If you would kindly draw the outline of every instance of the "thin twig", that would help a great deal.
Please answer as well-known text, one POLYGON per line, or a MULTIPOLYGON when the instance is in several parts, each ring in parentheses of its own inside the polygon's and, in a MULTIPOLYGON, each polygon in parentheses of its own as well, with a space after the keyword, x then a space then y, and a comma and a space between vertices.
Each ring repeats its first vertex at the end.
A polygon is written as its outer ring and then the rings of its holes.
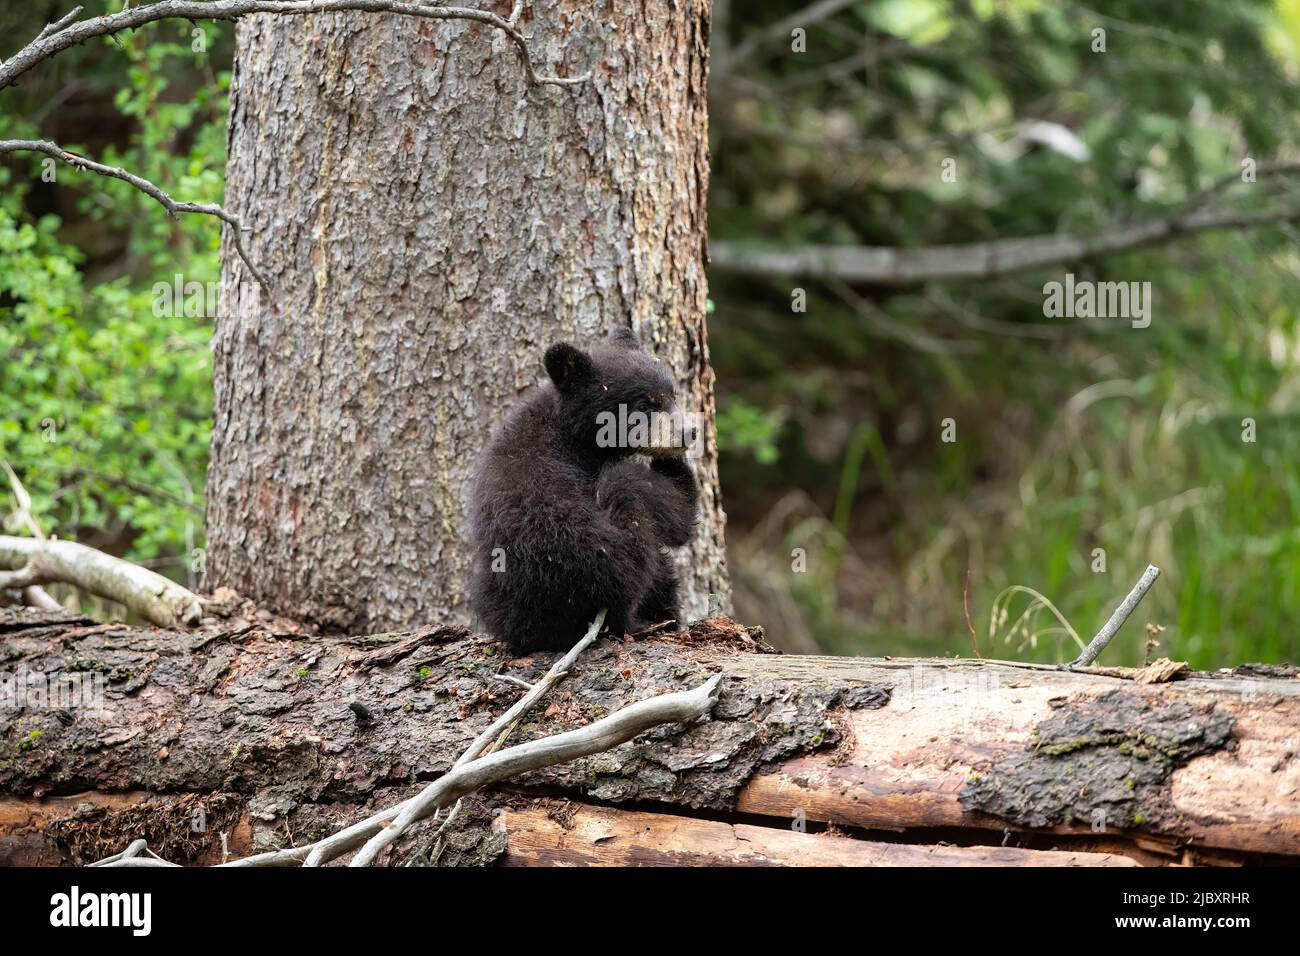
POLYGON ((491 675, 490 679, 522 688, 526 690, 531 690, 535 685, 519 678, 509 675, 499 675, 491 675))
MULTIPOLYGON (((556 661, 540 681, 532 684, 494 674, 499 679, 514 680, 528 688, 528 692, 485 730, 479 734, 453 765, 453 769, 481 755, 498 751, 521 721, 551 688, 566 676, 571 666, 596 638, 607 614, 607 608, 601 608, 583 638, 562 658, 556 661)), ((462 809, 459 798, 434 836, 434 843, 430 853, 430 860, 435 863, 441 854, 443 837, 462 809)))
POLYGON ((453 805, 446 819, 435 832, 432 846, 428 854, 428 862, 430 866, 436 866, 441 858, 445 843, 445 835, 457 818, 462 808, 463 797, 453 805))
POLYGON ((1090 666, 1110 642, 1123 624, 1136 608, 1160 574, 1160 568, 1149 564, 1146 570, 1127 596, 1076 660, 1067 665, 1067 668, 1090 666))
MULTIPOLYGON (((487 24, 503 32, 515 44, 529 85, 575 86, 589 81, 591 72, 575 78, 537 74, 529 47, 517 26, 524 4, 517 0, 506 19, 488 11, 462 7, 429 6, 421 2, 400 2, 396 0, 163 0, 134 8, 126 6, 118 13, 73 23, 83 9, 80 5, 57 21, 48 24, 39 35, 6 61, 0 62, 0 89, 10 85, 21 75, 62 50, 105 34, 118 43, 116 33, 165 19, 210 20, 233 20, 252 14, 300 15, 344 11, 387 13, 442 20, 457 19, 487 24)), ((230 226, 236 251, 264 291, 270 291, 245 244, 245 228, 239 219, 219 205, 177 201, 152 182, 118 167, 109 167, 68 151, 50 141, 36 140, 0 140, 0 152, 37 151, 78 168, 122 180, 159 202, 174 219, 181 212, 214 216, 230 226)))
POLYGON ((608 750, 637 736, 646 730, 664 723, 683 723, 705 715, 717 701, 722 674, 716 675, 692 690, 653 697, 628 705, 607 717, 575 730, 520 744, 462 764, 440 778, 407 803, 390 825, 344 831, 336 837, 346 839, 349 849, 362 839, 368 840, 349 863, 354 867, 369 866, 378 855, 410 826, 469 792, 530 770, 562 763, 608 750))
POLYGON ((265 280, 253 263, 246 247, 243 235, 245 228, 239 219, 219 205, 178 201, 153 183, 119 167, 110 167, 64 149, 52 141, 36 140, 0 140, 0 153, 24 151, 40 152, 78 168, 123 181, 159 202, 173 219, 181 212, 214 216, 231 226, 235 245, 239 255, 263 289, 268 289, 265 280))
MULTIPOLYGON (((20 524, 25 525, 37 539, 45 540, 46 536, 32 512, 32 499, 15 472, 6 460, 0 459, 0 463, 9 478, 12 493, 16 502, 16 511, 12 517, 20 524)), ((39 584, 32 584, 21 588, 22 603, 29 606, 52 611, 60 611, 63 607, 39 584)))
POLYGON ((564 677, 580 655, 594 642, 607 614, 607 609, 601 608, 582 639, 562 658, 555 662, 545 676, 534 684, 533 688, 481 733, 474 740, 453 766, 458 767, 478 757, 493 739, 514 727, 521 718, 529 712, 539 699, 564 677))
POLYGON ((0 89, 11 85, 16 79, 41 62, 70 47, 100 36, 108 36, 164 19, 174 19, 227 21, 253 14, 297 15, 347 11, 396 14, 429 19, 473 21, 491 26, 503 32, 515 46, 530 85, 574 86, 584 83, 590 78, 590 72, 576 78, 537 74, 533 63, 530 48, 514 22, 484 10, 396 0, 238 0, 161 0, 112 14, 74 23, 70 22, 80 8, 58 22, 52 31, 49 27, 0 66, 0 89))
POLYGON ((966 623, 971 636, 973 653, 977 659, 983 658, 979 650, 976 632, 971 619, 969 603, 969 594, 971 570, 968 568, 966 574, 963 592, 963 607, 966 623))
POLYGON ((76 6, 73 10, 57 21, 52 22, 46 25, 36 39, 38 41, 43 39, 53 33, 57 32, 67 25, 81 13, 84 8, 81 6, 76 6))
MULTIPOLYGON (((456 767, 428 787, 426 791, 308 846, 274 851, 221 864, 226 867, 322 865, 362 845, 369 838, 396 828, 400 817, 403 828, 474 790, 529 770, 561 763, 612 748, 659 724, 689 721, 707 713, 716 702, 722 674, 718 674, 694 690, 657 696, 630 705, 603 719, 576 730, 528 742, 471 761, 456 767)), ((130 865, 123 861, 109 865, 130 865)), ((373 857, 364 857, 359 866, 373 857)))
MULTIPOLYGON (((1184 207, 1184 212, 1192 212, 1209 206, 1214 199, 1235 185, 1245 183, 1241 169, 1219 177, 1188 200, 1184 207)), ((1300 174, 1300 162, 1258 163, 1254 170, 1255 182, 1268 177, 1284 177, 1300 174)))
POLYGON ((806 29, 852 5, 856 0, 821 0, 785 17, 766 27, 755 31, 743 42, 737 45, 727 58, 727 67, 730 68, 754 55, 764 43, 776 39, 788 38, 791 30, 797 28, 806 29))
MULTIPOLYGON (((475 790, 527 771, 566 762, 613 748, 662 723, 685 723, 707 714, 717 702, 722 675, 717 674, 694 689, 640 700, 584 727, 532 741, 472 759, 460 758, 452 769, 419 794, 312 844, 274 851, 223 863, 221 867, 319 866, 365 844, 352 865, 368 865, 378 853, 409 826, 475 790)), ((527 710, 519 705, 528 700, 532 705, 542 695, 529 693, 474 741, 467 753, 492 745, 491 736, 509 728, 527 710)), ((582 640, 538 682, 538 688, 551 678, 558 682, 581 651, 593 641, 604 619, 603 610, 582 640)), ((126 858, 120 855, 99 862, 102 866, 171 865, 143 857, 126 858)), ((451 815, 440 832, 450 824, 451 815)))
POLYGON ((81 477, 126 489, 137 494, 176 504, 189 510, 202 517, 204 510, 194 502, 193 496, 183 497, 165 489, 134 480, 124 476, 102 472, 78 466, 58 470, 59 475, 81 477))

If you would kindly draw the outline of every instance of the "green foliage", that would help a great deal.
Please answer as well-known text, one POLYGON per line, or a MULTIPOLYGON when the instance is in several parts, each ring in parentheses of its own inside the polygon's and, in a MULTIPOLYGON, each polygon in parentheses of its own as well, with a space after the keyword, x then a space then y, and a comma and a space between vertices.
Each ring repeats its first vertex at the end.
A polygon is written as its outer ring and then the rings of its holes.
POLYGON ((780 458, 776 442, 781 426, 780 411, 766 411, 739 398, 733 398, 726 406, 718 410, 715 417, 719 447, 730 452, 748 452, 759 465, 773 465, 780 458))
MULTIPOLYGON (((192 575, 190 551, 202 545, 203 491, 211 418, 211 316, 185 315, 183 309, 159 309, 154 283, 218 281, 218 222, 208 217, 169 218, 160 205, 126 184, 57 164, 52 183, 41 155, 18 153, 11 167, 0 172, 0 330, 0 456, 11 464, 33 497, 33 511, 46 532, 100 545, 178 577, 192 575), (81 237, 130 237, 122 256, 92 267, 58 214, 34 214, 33 209, 67 208, 81 237)), ((130 78, 114 96, 114 106, 131 120, 126 145, 96 150, 78 142, 60 145, 134 171, 181 200, 220 201, 223 181, 226 73, 214 78, 205 55, 191 52, 191 25, 171 23, 123 39, 124 48, 93 51, 130 78), (196 70, 213 78, 190 90, 189 77, 196 70), (185 102, 174 102, 173 85, 186 80, 185 102)), ((14 113, 0 116, 0 138, 39 138, 42 130, 14 113)))
MULTIPOLYGON (((919 283, 894 290, 786 277, 711 275, 711 349, 724 411, 743 398, 746 421, 779 421, 780 472, 752 468, 738 443, 720 443, 726 504, 763 532, 745 539, 732 531, 732 569, 750 599, 821 648, 862 653, 970 652, 962 595, 969 568, 971 613, 986 652, 1064 659, 1078 650, 1051 614, 1035 614, 1009 647, 984 626, 995 598, 1007 587, 1025 586, 1049 598, 1076 631, 1090 637, 1151 561, 1165 572, 1105 660, 1141 662, 1147 621, 1167 626, 1159 651, 1203 667, 1300 656, 1294 609, 1300 606, 1300 486, 1293 469, 1300 447, 1300 291, 1293 231, 1272 228, 1209 234, 1132 253, 982 282, 919 283), (1090 325, 1043 316, 1043 285, 1069 272, 1088 279, 1151 282, 1155 317, 1147 330, 1109 319, 1090 325), (808 571, 791 575, 785 555, 798 546, 808 551, 808 571), (791 287, 804 287, 806 312, 791 309, 791 287), (1247 417, 1257 422, 1255 442, 1242 440, 1247 417), (940 438, 946 419, 955 421, 956 442, 940 438)), ((1085 234, 1171 212, 1214 179, 1239 170, 1241 159, 1287 159, 1300 145, 1300 9, 1291 1, 1073 3, 893 1, 862 3, 808 29, 806 54, 770 34, 755 55, 712 77, 712 237, 788 245, 817 242, 911 247, 1068 232, 1085 234), (1046 120, 1074 131, 1090 150, 1084 162, 1018 140, 1027 120, 1046 120), (1107 52, 1093 52, 1093 29, 1105 28, 1107 52)), ((1261 181, 1224 192, 1223 206, 1249 211, 1295 204, 1294 191, 1261 181)), ((789 12, 785 4, 762 1, 731 17, 729 42, 738 47, 789 12)), ((1030 598, 1019 593, 1010 624, 1030 598)))

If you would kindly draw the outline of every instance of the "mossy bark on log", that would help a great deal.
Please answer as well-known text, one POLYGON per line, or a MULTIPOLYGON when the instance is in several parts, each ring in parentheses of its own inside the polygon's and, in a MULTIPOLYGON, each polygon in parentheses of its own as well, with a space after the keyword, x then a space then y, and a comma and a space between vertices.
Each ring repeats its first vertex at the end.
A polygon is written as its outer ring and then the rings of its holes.
MULTIPOLYGON (((1142 862, 1300 857, 1299 681, 1288 673, 1201 675, 1166 685, 1140 685, 1120 677, 948 660, 897 661, 769 654, 759 633, 718 617, 681 632, 598 642, 522 728, 517 740, 570 729, 645 696, 694 686, 711 673, 725 672, 721 701, 708 721, 658 729, 607 753, 522 776, 490 798, 549 794, 701 816, 725 825, 831 824, 854 839, 891 835, 888 842, 957 842, 1047 850, 1120 852, 1142 862)), ((102 707, 2 706, 0 714, 0 853, 55 851, 32 835, 65 832, 63 850, 92 844, 76 827, 127 843, 141 819, 101 800, 137 792, 180 824, 186 814, 169 803, 196 795, 207 819, 222 819, 234 855, 310 840, 400 799, 448 769, 469 742, 523 691, 492 676, 538 677, 551 662, 551 654, 510 661, 494 641, 454 626, 383 635, 326 638, 246 610, 183 633, 96 623, 72 615, 0 610, 0 673, 38 675, 48 690, 58 678, 91 675, 102 691, 102 707)), ((186 860, 211 859, 219 836, 209 828, 205 836, 176 833, 171 842, 186 860)), ((428 834, 420 831, 397 850, 408 853, 428 834)))

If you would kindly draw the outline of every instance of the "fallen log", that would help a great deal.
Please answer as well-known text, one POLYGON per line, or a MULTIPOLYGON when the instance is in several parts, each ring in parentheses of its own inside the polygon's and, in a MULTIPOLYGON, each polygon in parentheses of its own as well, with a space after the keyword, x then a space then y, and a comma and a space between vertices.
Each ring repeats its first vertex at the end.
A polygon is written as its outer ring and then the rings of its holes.
POLYGON ((1138 848, 1184 862, 1245 860, 1253 854, 1300 858, 1300 683, 1294 666, 1196 675, 1170 684, 1141 684, 1127 676, 1029 669, 968 661, 888 662, 835 658, 807 658, 781 666, 755 659, 753 673, 807 671, 829 680, 883 681, 895 673, 890 711, 859 711, 851 716, 851 743, 839 762, 798 757, 753 780, 738 797, 737 810, 770 815, 796 804, 811 818, 866 829, 904 830, 921 827, 1027 831, 1039 835, 1113 834, 1138 848))
MULTIPOLYGON (((512 739, 512 744, 570 730, 652 695, 689 689, 721 672, 721 695, 710 720, 659 727, 612 750, 524 774, 481 795, 445 863, 811 862, 1090 865, 1179 862, 1236 863, 1300 859, 1300 682, 1293 667, 1251 668, 1144 685, 1119 669, 1060 670, 995 662, 808 657, 772 653, 758 631, 718 618, 636 640, 604 638, 587 651, 512 739), (573 802, 571 828, 552 822, 546 800, 573 802)), ((496 642, 458 627, 431 627, 399 635, 320 636, 244 607, 192 630, 172 631, 98 623, 66 613, 0 609, 0 863, 88 862, 123 851, 137 837, 174 863, 207 863, 312 842, 405 798, 450 769, 470 743, 525 692, 503 677, 533 682, 552 664, 554 654, 510 660, 496 642)), ((390 862, 421 857, 433 830, 418 823, 381 858, 390 862)))

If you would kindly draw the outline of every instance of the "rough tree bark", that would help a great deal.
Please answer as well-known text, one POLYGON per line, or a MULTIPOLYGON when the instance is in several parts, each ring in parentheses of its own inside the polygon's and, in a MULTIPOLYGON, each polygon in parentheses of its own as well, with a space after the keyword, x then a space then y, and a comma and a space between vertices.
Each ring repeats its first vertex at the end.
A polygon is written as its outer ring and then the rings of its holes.
MULTIPOLYGON (((1164 684, 1140 684, 1120 668, 1067 672, 976 661, 831 658, 768 654, 757 633, 719 618, 635 642, 604 638, 591 647, 512 738, 511 743, 569 730, 656 694, 694 687, 721 670, 721 697, 710 718, 688 726, 665 725, 605 753, 532 772, 479 795, 447 862, 565 863, 971 863, 1084 865, 1290 861, 1300 858, 1300 681, 1294 666, 1244 667, 1164 684), (798 822, 841 828, 840 836, 799 832, 798 822)), ((219 861, 223 834, 233 857, 313 841, 404 799, 450 768, 467 745, 524 693, 499 675, 536 681, 557 655, 508 660, 493 641, 459 627, 428 627, 402 635, 324 637, 290 631, 292 624, 239 608, 232 617, 185 631, 158 631, 45 612, 0 610, 0 677, 13 675, 19 686, 0 686, 0 864, 95 860, 145 837, 154 851, 177 863, 219 861), (97 701, 51 698, 74 679, 96 678, 97 701)), ((436 825, 426 820, 395 845, 394 861, 428 846, 436 825)))
POLYGON ((706 99, 708 0, 590 8, 557 0, 538 0, 521 23, 541 71, 592 77, 580 87, 528 87, 513 46, 496 29, 460 22, 421 22, 396 16, 341 14, 297 18, 251 17, 239 21, 231 100, 226 206, 242 218, 270 292, 260 294, 226 238, 221 311, 214 338, 215 412, 208 490, 206 585, 231 587, 271 608, 354 632, 466 619, 464 488, 489 432, 525 389, 542 379, 541 354, 556 339, 585 340, 629 324, 676 374, 683 403, 707 422, 704 458, 695 464, 705 493, 699 534, 682 561, 689 618, 730 602, 713 429, 713 386, 705 327, 706 99))

